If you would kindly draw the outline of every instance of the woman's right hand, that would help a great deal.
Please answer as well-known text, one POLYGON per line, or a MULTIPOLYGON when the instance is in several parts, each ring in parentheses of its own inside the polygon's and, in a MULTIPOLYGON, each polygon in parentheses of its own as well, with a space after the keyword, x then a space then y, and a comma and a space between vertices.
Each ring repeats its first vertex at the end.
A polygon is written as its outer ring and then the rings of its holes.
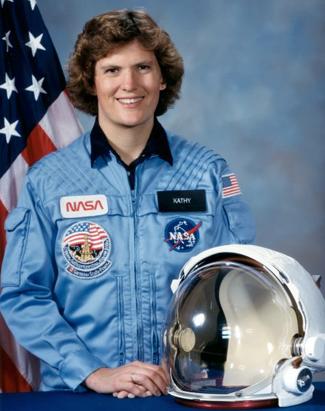
POLYGON ((167 374, 161 366, 136 361, 117 368, 102 368, 98 369, 88 376, 85 381, 85 385, 90 389, 99 393, 110 393, 119 398, 145 397, 150 395, 159 396, 167 393, 167 387, 169 383, 167 374))

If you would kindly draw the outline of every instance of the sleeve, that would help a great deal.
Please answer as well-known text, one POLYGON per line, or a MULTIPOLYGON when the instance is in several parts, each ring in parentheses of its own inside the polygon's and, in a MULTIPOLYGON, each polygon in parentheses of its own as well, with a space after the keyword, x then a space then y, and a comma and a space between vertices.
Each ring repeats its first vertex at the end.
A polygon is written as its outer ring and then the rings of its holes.
POLYGON ((54 255, 54 226, 48 218, 30 183, 27 181, 19 201, 19 206, 11 212, 6 221, 7 245, 2 267, 0 305, 1 313, 18 342, 29 351, 51 366, 57 369, 64 383, 72 389, 76 389, 91 372, 106 365, 92 354, 60 313, 57 305, 52 296, 56 275, 56 267, 54 255))
POLYGON ((222 203, 222 208, 225 221, 233 238, 232 239, 233 243, 247 244, 254 243, 256 232, 255 222, 251 211, 242 194, 237 177, 230 169, 226 161, 223 161, 219 178, 219 193, 222 203))

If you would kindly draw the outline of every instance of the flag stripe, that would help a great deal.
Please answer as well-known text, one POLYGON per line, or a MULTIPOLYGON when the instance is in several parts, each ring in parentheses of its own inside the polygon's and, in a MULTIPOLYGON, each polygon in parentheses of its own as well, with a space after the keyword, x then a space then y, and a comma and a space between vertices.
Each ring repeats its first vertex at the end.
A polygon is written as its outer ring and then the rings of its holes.
MULTIPOLYGON (((27 391, 31 391, 33 384, 37 386, 39 382, 38 380, 39 368, 38 362, 34 357, 30 357, 28 362, 25 358, 28 354, 25 349, 20 346, 16 343, 5 322, 2 316, 0 314, 0 326, 1 330, 0 339, 0 345, 8 357, 7 363, 10 368, 10 374, 5 367, 3 367, 5 371, 2 375, 3 381, 6 382, 6 385, 11 384, 11 385, 18 384, 17 389, 22 383, 27 391), (22 379, 26 380, 24 385, 22 379), (11 376, 12 371, 15 375, 11 376), (9 382, 11 378, 14 381, 9 382), (13 377, 17 378, 16 382, 13 377)), ((4 386, 2 391, 6 391, 4 386)))
POLYGON ((40 125, 36 125, 31 134, 29 135, 26 148, 22 151, 22 155, 28 165, 30 166, 40 159, 45 155, 51 152, 56 150, 56 148, 52 141, 44 131, 40 125))
POLYGON ((4 373, 0 373, 0 392, 5 392, 9 393, 18 392, 28 392, 32 391, 32 387, 27 381, 20 373, 6 352, 2 348, 0 344, 0 353, 1 365, 2 369, 7 371, 4 373))
POLYGON ((28 169, 28 165, 21 154, 14 161, 11 166, 1 178, 0 181, 0 199, 3 203, 7 210, 10 211, 16 206, 17 202, 18 195, 21 189, 22 184, 26 173, 28 169))
POLYGON ((43 117, 39 123, 40 125, 48 136, 58 148, 66 145, 72 141, 77 136, 81 134, 82 128, 75 115, 74 109, 68 101, 66 93, 63 91, 48 109, 47 114, 43 117))

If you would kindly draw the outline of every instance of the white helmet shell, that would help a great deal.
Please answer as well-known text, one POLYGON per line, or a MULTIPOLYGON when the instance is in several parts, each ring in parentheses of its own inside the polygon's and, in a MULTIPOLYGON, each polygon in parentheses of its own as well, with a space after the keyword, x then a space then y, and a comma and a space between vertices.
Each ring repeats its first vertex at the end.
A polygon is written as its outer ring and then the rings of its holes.
POLYGON ((209 249, 190 259, 181 270, 178 281, 172 284, 174 296, 164 334, 165 357, 171 378, 170 393, 184 403, 213 407, 251 407, 273 405, 286 406, 298 404, 309 400, 313 394, 312 374, 325 369, 325 301, 312 276, 296 261, 288 256, 266 248, 250 245, 228 245, 209 249))

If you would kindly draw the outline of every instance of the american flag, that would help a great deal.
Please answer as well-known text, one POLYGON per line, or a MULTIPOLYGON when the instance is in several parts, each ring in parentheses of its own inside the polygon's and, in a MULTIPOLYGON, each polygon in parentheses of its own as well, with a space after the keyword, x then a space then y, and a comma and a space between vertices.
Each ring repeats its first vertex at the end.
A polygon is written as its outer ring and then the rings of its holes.
POLYGON ((233 172, 229 174, 225 175, 222 176, 222 186, 223 184, 222 197, 225 198, 235 196, 241 194, 241 192, 239 184, 236 176, 233 172))
MULTIPOLYGON (((43 156, 70 142, 81 133, 81 128, 65 93, 65 79, 59 60, 37 6, 35 0, 0 0, 0 168, 0 265, 2 260, 5 244, 4 221, 10 210, 15 207, 24 176, 31 165, 43 156)), ((38 375, 37 364, 27 352, 15 343, 0 313, 0 392, 29 391, 37 385, 38 375)))
POLYGON ((106 231, 96 224, 92 223, 82 222, 84 223, 79 223, 73 226, 69 231, 64 239, 64 243, 66 243, 70 246, 83 245, 86 241, 92 250, 99 250, 103 248, 103 241, 108 237, 106 231))

